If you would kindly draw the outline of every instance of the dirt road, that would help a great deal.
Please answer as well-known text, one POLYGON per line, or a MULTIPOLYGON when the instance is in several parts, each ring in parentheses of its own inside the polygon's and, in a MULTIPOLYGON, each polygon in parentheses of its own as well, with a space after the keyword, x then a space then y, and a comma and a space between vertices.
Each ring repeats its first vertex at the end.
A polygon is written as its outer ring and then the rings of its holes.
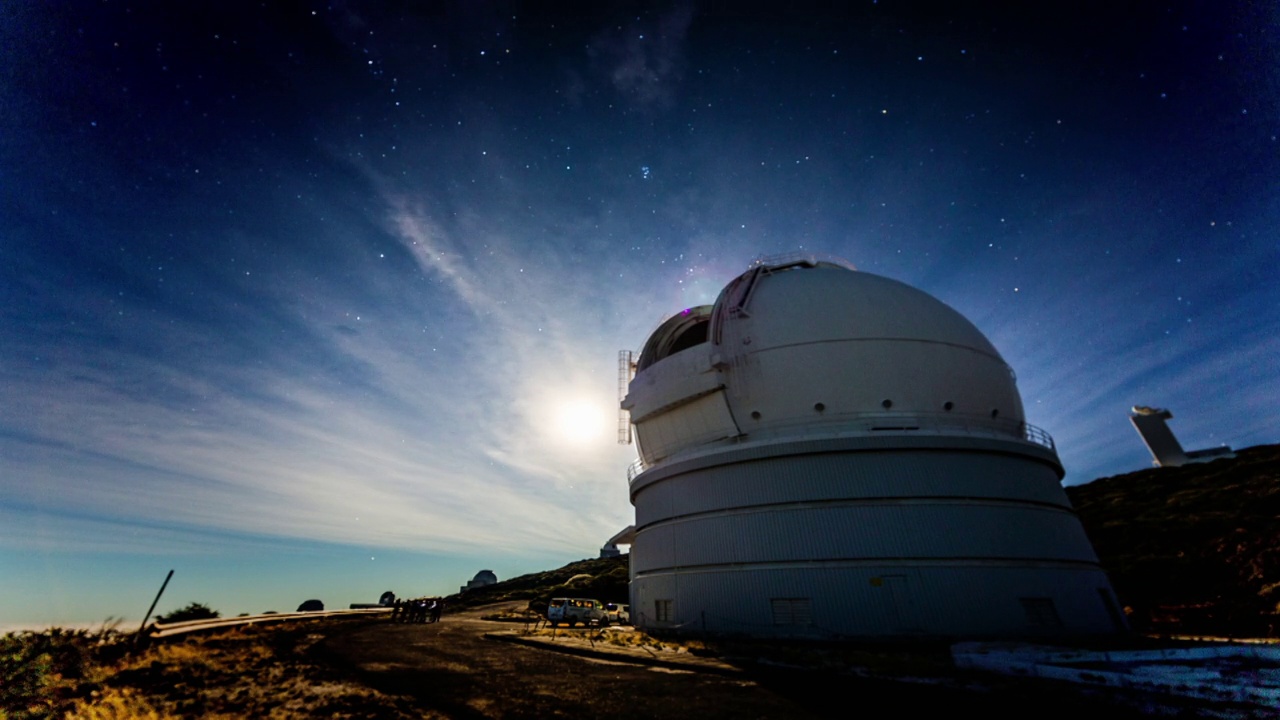
POLYGON ((366 684, 387 694, 413 697, 421 709, 432 709, 453 718, 636 717, 806 717, 810 714, 794 702, 763 689, 750 680, 683 671, 657 670, 631 664, 589 659, 485 639, 483 633, 504 627, 478 619, 478 613, 448 616, 437 624, 401 625, 386 623, 338 629, 316 650, 366 684))
POLYGON ((962 688, 851 677, 845 674, 750 666, 738 676, 675 670, 569 655, 487 639, 483 634, 511 627, 479 619, 480 610, 448 615, 438 624, 403 625, 383 622, 337 627, 313 649, 316 657, 357 681, 390 695, 412 698, 416 706, 429 715, 457 718, 748 718, 848 717, 856 714, 974 712, 991 717, 1080 717, 1080 713, 1106 712, 1108 717, 1125 717, 1135 713, 1069 694, 1047 693, 1043 686, 962 688))

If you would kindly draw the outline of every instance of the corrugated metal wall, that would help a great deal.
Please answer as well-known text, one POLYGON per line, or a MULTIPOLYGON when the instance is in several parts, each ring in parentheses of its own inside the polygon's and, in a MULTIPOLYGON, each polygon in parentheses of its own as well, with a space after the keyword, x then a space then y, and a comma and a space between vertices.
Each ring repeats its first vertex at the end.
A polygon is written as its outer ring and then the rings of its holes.
POLYGON ((680 406, 677 412, 669 412, 653 416, 644 422, 636 425, 637 437, 643 458, 650 463, 658 462, 675 452, 685 448, 736 435, 738 430, 730 413, 723 390, 717 390, 680 406))
POLYGON ((677 628, 697 632, 836 638, 847 637, 1023 637, 1111 633, 1119 631, 1097 591, 1110 585, 1099 569, 978 566, 894 566, 749 567, 646 575, 633 590, 632 618, 641 627, 677 628), (812 626, 776 625, 772 601, 777 598, 811 598, 812 626), (1049 599, 1062 623, 1058 625, 1036 624, 1028 614, 1024 599, 1049 599), (654 623, 653 604, 656 599, 671 599, 672 619, 669 623, 654 623))
POLYGON ((733 563, 810 561, 815 559, 928 558, 996 558, 1096 563, 1096 558, 1076 517, 1063 510, 1048 511, 1039 507, 991 506, 964 503, 929 505, 908 501, 903 504, 887 502, 874 505, 763 508, 747 513, 714 514, 653 525, 638 533, 631 561, 637 572, 663 568, 733 563), (662 556, 648 551, 650 539, 658 541, 653 547, 672 547, 672 555, 662 556))
POLYGON ((636 492, 637 533, 631 556, 633 601, 637 623, 718 632, 799 636, 1012 636, 1116 632, 1119 628, 1098 591, 1110 586, 1059 483, 1056 469, 1035 456, 961 451, 953 448, 933 451, 881 450, 760 458, 669 473, 657 473, 636 492), (671 621, 655 623, 655 602, 670 601, 671 621), (811 625, 793 621, 808 616, 811 625))
POLYGON ((969 498, 1001 499, 1070 508, 1053 467, 1020 457, 990 453, 963 452, 946 448, 933 450, 893 450, 795 455, 760 459, 708 467, 664 479, 639 490, 634 497, 637 529, 664 519, 709 511, 802 501, 891 498, 969 498))

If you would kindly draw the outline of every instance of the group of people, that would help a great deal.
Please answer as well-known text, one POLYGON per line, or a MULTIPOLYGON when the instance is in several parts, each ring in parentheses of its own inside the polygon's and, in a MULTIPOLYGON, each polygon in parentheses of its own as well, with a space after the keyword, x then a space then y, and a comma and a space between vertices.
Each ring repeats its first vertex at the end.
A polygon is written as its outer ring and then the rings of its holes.
POLYGON ((444 609, 444 601, 440 598, 425 598, 395 600, 391 617, 392 622, 415 623, 439 622, 444 609))

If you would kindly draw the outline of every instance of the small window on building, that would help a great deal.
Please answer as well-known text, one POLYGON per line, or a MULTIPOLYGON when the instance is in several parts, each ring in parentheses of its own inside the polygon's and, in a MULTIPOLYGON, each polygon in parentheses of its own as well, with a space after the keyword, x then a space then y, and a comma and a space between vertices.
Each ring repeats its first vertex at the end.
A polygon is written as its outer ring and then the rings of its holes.
POLYGON ((673 601, 670 599, 659 599, 655 601, 655 620, 658 622, 671 622, 673 617, 672 608, 673 601))
POLYGON ((807 626, 813 624, 811 602, 811 598, 772 598, 770 601, 774 625, 794 626, 798 625, 807 626))
POLYGON ((1020 601, 1024 610, 1028 624, 1034 627, 1056 628, 1062 626, 1062 622, 1052 599, 1039 597, 1022 597, 1020 601))

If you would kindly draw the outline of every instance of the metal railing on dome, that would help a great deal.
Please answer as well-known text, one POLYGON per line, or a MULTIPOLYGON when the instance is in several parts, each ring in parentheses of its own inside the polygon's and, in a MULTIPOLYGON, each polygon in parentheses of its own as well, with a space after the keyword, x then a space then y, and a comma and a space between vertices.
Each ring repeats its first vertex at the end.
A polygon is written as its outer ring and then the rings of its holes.
MULTIPOLYGON (((819 423, 811 420, 772 424, 758 431, 727 440, 722 445, 701 445, 667 459, 685 459, 702 451, 761 440, 835 438, 892 434, 923 435, 961 435, 972 437, 1016 438, 1045 448, 1056 453, 1056 445, 1051 435, 1045 430, 1024 421, 949 413, 855 413, 828 417, 819 423)), ((629 483, 649 467, 642 458, 638 458, 627 467, 627 478, 629 483)))
POLYGON ((1056 452, 1056 447, 1053 439, 1049 433, 1041 428, 1027 423, 1022 423, 1024 434, 1024 439, 1030 442, 1040 445, 1056 452))

